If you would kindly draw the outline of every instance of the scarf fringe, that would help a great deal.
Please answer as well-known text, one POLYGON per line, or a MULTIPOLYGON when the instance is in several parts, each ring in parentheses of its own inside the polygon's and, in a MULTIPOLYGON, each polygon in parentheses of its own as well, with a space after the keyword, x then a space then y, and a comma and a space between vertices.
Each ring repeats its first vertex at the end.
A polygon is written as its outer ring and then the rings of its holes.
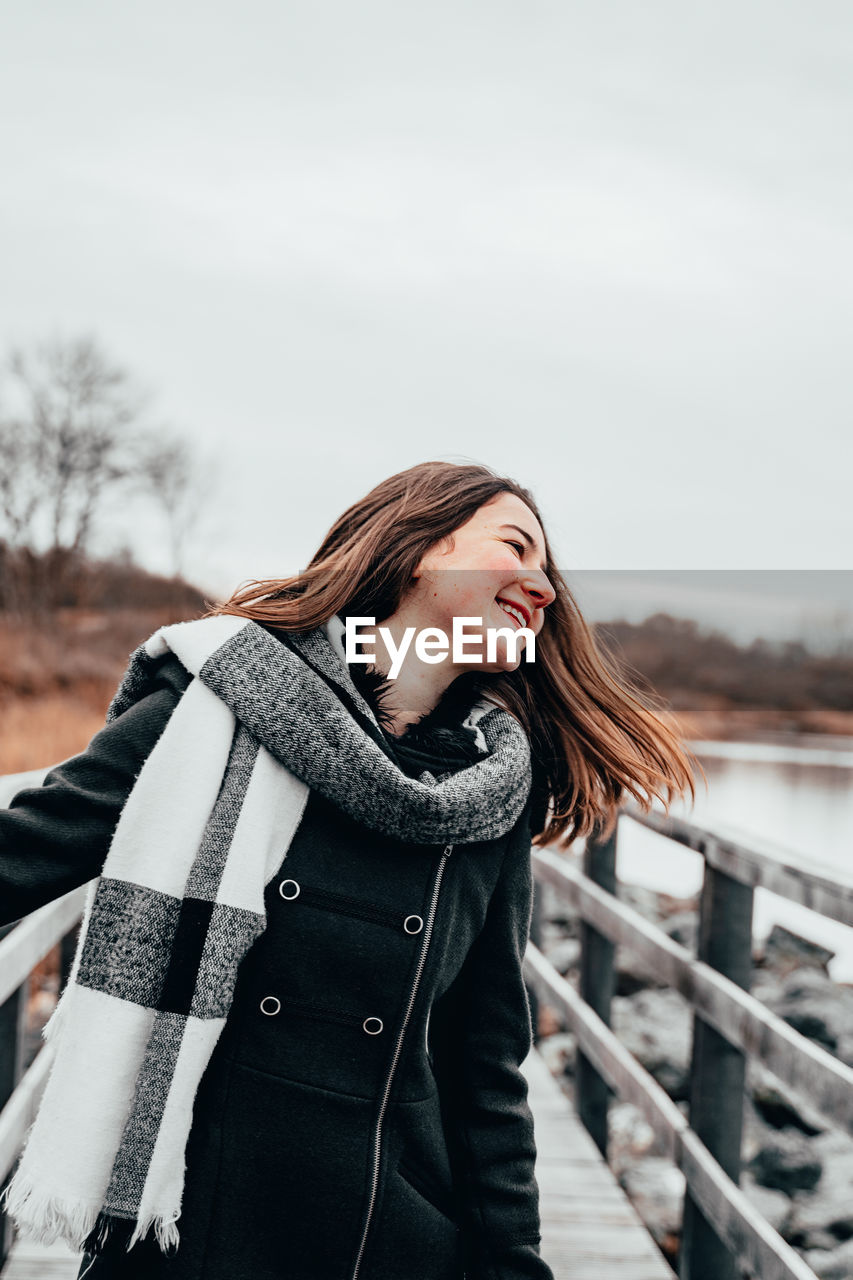
POLYGON ((176 1218, 150 1212, 144 1218, 130 1219, 115 1216, 93 1205, 51 1196, 41 1196, 36 1183, 16 1178, 0 1195, 0 1206, 14 1219, 17 1229, 38 1244, 49 1245, 61 1239, 73 1250, 97 1255, 102 1252, 108 1240, 116 1235, 129 1237, 125 1246, 128 1251, 138 1241, 144 1239, 152 1228, 159 1247, 165 1253, 172 1248, 177 1249, 180 1239, 176 1218))
POLYGON ((129 1249, 138 1241, 143 1240, 153 1226, 155 1238, 162 1252, 167 1253, 170 1248, 177 1249, 180 1241, 180 1236, 176 1217, 168 1217, 163 1214, 150 1214, 143 1218, 137 1219, 127 1247, 129 1249))
POLYGON ((180 1238, 175 1218, 162 1214, 150 1213, 141 1218, 131 1219, 114 1215, 102 1209, 98 1215, 93 1227, 82 1246, 85 1252, 95 1255, 102 1253, 107 1242, 117 1239, 124 1243, 125 1251, 129 1251, 137 1242, 143 1240, 153 1227, 156 1240, 162 1252, 167 1253, 170 1248, 177 1249, 180 1238))
POLYGON ((82 1251, 84 1242, 98 1220, 99 1208, 91 1204, 42 1194, 34 1181, 15 1177, 0 1197, 0 1204, 14 1221, 17 1229, 31 1238, 34 1243, 49 1245, 61 1239, 77 1252, 82 1251))

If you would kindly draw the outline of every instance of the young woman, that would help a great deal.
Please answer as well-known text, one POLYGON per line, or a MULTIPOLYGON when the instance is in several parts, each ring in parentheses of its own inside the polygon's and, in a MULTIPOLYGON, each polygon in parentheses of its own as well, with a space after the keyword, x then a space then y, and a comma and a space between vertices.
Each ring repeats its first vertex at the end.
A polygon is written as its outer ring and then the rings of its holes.
POLYGON ((521 971, 533 903, 529 845, 562 843, 608 823, 626 792, 645 805, 693 789, 689 761, 671 729, 606 666, 556 567, 531 493, 482 466, 427 462, 385 480, 337 519, 306 571, 289 579, 254 582, 201 619, 163 629, 135 653, 102 729, 84 753, 51 770, 42 788, 22 791, 0 816, 2 920, 9 922, 94 877, 75 966, 48 1033, 57 1041, 57 1061, 9 1196, 18 1223, 48 1240, 58 1234, 85 1249, 79 1275, 99 1280, 548 1280, 552 1273, 540 1255, 534 1134, 520 1065, 531 1047, 531 1019, 521 971), (467 652, 431 661, 403 642, 435 627, 452 639, 454 620, 465 618, 467 652), (346 619, 369 618, 371 665, 346 660, 346 619), (514 652, 507 628, 531 632, 514 652), (490 652, 486 635, 505 629, 490 652))

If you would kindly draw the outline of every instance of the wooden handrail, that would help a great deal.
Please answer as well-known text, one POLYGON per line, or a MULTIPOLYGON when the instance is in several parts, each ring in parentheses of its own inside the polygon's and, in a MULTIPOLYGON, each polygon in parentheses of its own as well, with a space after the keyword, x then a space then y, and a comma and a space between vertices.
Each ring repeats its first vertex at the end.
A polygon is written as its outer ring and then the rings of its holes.
POLYGON ((0 1006, 26 981, 34 967, 44 958, 79 921, 85 904, 86 886, 84 885, 33 912, 14 927, 0 942, 0 1006))
POLYGON ((683 1170, 686 1188, 680 1273, 692 1280, 733 1280, 740 1266, 767 1280, 813 1280, 814 1273, 746 1200, 739 1188, 742 1100, 746 1059, 753 1056, 826 1120, 853 1133, 853 1069, 801 1034, 749 994, 753 891, 761 887, 844 924, 853 925, 853 876, 830 868, 815 868, 792 852, 721 825, 705 826, 657 811, 645 814, 632 801, 621 810, 615 832, 604 842, 587 841, 583 870, 553 850, 533 848, 533 875, 576 911, 582 927, 581 994, 556 972, 531 941, 525 956, 525 975, 537 998, 551 1004, 565 1017, 577 1039, 576 1105, 582 1119, 606 1155, 607 1089, 641 1109, 665 1153, 683 1170), (608 1026, 615 946, 624 946, 664 983, 681 993, 693 1008, 694 1023, 689 1120, 614 1035, 608 1026), (700 903, 699 955, 695 956, 615 896, 616 836, 627 818, 704 856, 705 874, 700 903), (594 975, 588 962, 595 951, 594 975), (595 999, 595 1010, 582 996, 595 999))
POLYGON ((702 854, 706 863, 741 883, 754 888, 762 888, 846 925, 853 926, 853 875, 826 866, 822 873, 790 850, 716 822, 708 827, 678 816, 667 815, 657 810, 644 813, 631 801, 623 810, 625 816, 683 846, 702 854))
POLYGON ((537 879, 552 886, 588 922, 613 943, 625 946, 667 984, 680 992, 726 1039, 760 1061, 830 1122, 840 1125, 853 1135, 853 1069, 797 1032, 747 992, 699 960, 631 908, 603 890, 573 866, 547 850, 533 850, 533 865, 537 879))
POLYGON ((6 807, 18 792, 29 787, 37 787, 41 785, 51 768, 37 769, 14 774, 0 775, 0 806, 6 807))
POLYGON ((712 1225, 727 1245, 737 1264, 766 1280, 815 1280, 814 1272, 755 1209, 695 1135, 678 1107, 564 978, 559 975, 533 943, 528 943, 524 961, 525 977, 541 999, 557 1008, 572 1028, 580 1048, 593 1063, 612 1091, 641 1110, 665 1153, 683 1172, 687 1183, 712 1225))
POLYGON ((47 1081, 54 1054, 53 1044, 46 1044, 39 1052, 31 1065, 21 1079, 11 1097, 0 1112, 0 1186, 5 1181, 17 1158, 29 1128, 35 1118, 37 1107, 47 1081))
MULTIPOLYGON (((61 972, 66 970, 73 953, 76 928, 85 904, 86 890, 85 884, 35 911, 7 930, 0 939, 0 1187, 10 1173, 33 1119, 49 1073, 53 1052, 52 1045, 44 1045, 27 1071, 22 1074, 23 1032, 29 977, 34 967, 59 943, 61 972)), ((49 768, 0 777, 0 805, 5 805, 22 790, 42 785, 49 768)), ((4 1264, 10 1235, 6 1215, 0 1211, 0 1268, 4 1264)))

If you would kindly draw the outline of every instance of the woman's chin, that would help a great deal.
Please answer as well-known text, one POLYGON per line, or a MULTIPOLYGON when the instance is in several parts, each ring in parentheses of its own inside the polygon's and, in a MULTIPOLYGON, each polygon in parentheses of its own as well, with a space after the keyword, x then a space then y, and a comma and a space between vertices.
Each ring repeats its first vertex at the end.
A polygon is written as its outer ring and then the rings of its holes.
POLYGON ((502 646, 499 644, 494 662, 484 662, 481 668, 482 671, 492 674, 510 673, 516 670, 521 665, 523 656, 523 649, 519 649, 518 653, 512 655, 505 650, 501 652, 502 646))

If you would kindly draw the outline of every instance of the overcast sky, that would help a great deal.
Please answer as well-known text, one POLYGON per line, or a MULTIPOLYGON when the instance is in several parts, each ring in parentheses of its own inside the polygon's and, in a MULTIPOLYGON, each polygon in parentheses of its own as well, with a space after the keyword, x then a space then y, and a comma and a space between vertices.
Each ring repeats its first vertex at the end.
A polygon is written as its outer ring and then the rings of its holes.
MULTIPOLYGON (((153 0, 134 6, 87 0, 6 6, 0 24, 0 235, 5 252, 0 289, 0 340, 24 343, 55 333, 91 333, 155 393, 156 415, 185 431, 219 470, 188 552, 187 571, 211 591, 226 592, 247 577, 286 574, 303 566, 338 513, 385 475, 428 457, 483 461, 532 488, 565 569, 850 569, 853 375, 853 9, 847 0, 665 0, 386 2, 246 0, 153 0)), ((116 512, 99 545, 131 541, 144 564, 168 569, 163 532, 145 512, 116 512)))

